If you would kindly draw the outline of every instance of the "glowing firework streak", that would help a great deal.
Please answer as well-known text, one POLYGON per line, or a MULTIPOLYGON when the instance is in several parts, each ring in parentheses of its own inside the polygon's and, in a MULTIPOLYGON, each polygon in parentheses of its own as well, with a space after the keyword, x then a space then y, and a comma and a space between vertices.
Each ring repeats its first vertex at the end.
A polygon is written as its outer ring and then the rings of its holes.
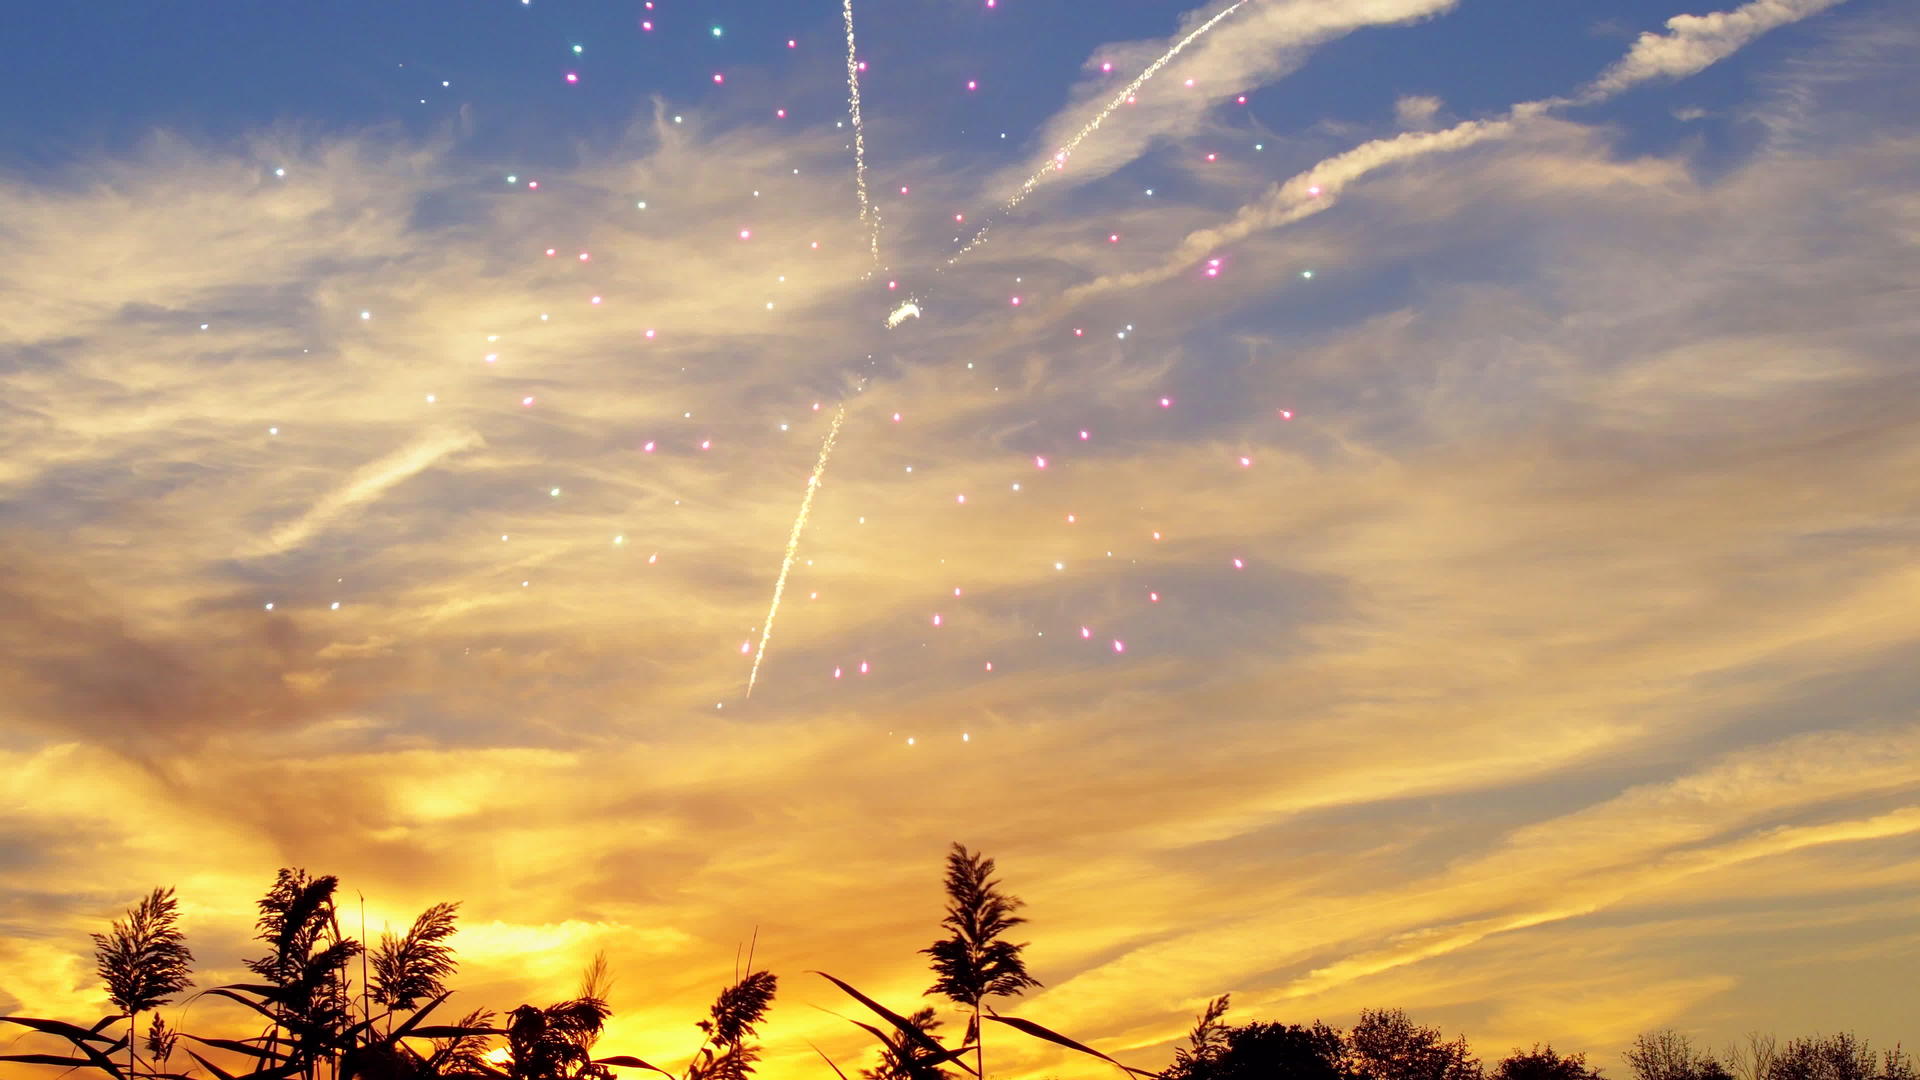
POLYGON ((766 620, 763 626, 762 636, 751 667, 745 696, 750 699, 757 677, 757 673, 765 654, 788 577, 796 559, 799 543, 810 513, 811 504, 817 491, 845 416, 845 405, 842 404, 836 413, 811 475, 797 516, 792 528, 766 620))
POLYGON ((848 83, 850 120, 853 133, 856 190, 860 207, 861 221, 870 227, 870 249, 873 261, 877 264, 880 219, 870 200, 867 186, 864 153, 864 131, 860 98, 858 65, 855 40, 852 0, 843 0, 843 19, 845 27, 847 48, 846 66, 848 83))
MULTIPOLYGON (((1078 145, 1100 128, 1107 118, 1129 101, 1138 90, 1186 48, 1222 21, 1255 0, 1238 0, 1198 26, 1147 67, 1133 80, 1111 98, 1105 107, 1059 149, 1046 165, 1025 180, 1021 187, 999 210, 997 214, 1004 214, 1018 206, 1048 175, 1061 169, 1078 145)), ((984 242, 992 224, 990 220, 958 251, 946 261, 949 266, 984 242)), ((856 126, 856 148, 859 139, 856 126)))
POLYGON ((921 311, 915 302, 910 301, 903 304, 889 315, 886 321, 886 326, 890 329, 895 328, 908 318, 917 318, 921 316, 921 311))
MULTIPOLYGON (((761 636, 751 667, 745 697, 750 698, 763 660, 787 581, 796 558, 800 540, 810 513, 811 506, 845 416, 845 407, 843 403, 837 411, 821 449, 792 529, 761 636)), ((864 128, 860 98, 859 75, 852 0, 843 0, 843 21, 845 29, 849 116, 853 134, 856 191, 860 208, 860 220, 869 227, 870 252, 874 265, 878 265, 880 218, 869 197, 864 152, 864 128)))

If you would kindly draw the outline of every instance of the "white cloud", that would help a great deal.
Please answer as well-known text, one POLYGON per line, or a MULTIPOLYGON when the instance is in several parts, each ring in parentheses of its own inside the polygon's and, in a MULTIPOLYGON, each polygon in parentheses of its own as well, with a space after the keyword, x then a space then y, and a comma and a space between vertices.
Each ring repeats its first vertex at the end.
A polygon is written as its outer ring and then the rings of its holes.
POLYGON ((1766 32, 1796 22, 1836 6, 1843 0, 1754 0, 1737 8, 1703 15, 1675 15, 1666 22, 1666 33, 1643 32, 1625 57, 1596 78, 1581 96, 1584 101, 1598 100, 1652 79, 1684 77, 1698 72, 1727 57, 1766 32))
POLYGON ((1396 121, 1404 128, 1422 128, 1430 126, 1443 104, 1439 97, 1428 95, 1406 95, 1396 99, 1395 106, 1396 121))

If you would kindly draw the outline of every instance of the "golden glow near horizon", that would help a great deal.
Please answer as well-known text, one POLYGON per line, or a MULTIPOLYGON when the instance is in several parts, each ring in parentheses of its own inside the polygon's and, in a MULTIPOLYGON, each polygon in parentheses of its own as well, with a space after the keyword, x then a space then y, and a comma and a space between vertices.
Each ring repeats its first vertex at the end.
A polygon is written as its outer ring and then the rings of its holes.
MULTIPOLYGON (((1389 115, 1248 135, 1214 126, 1208 88, 1261 85, 1348 29, 1413 34, 1440 0, 1321 3, 1247 3, 1092 130, 1110 93, 1223 8, 1209 4, 1163 38, 1104 50, 1030 147, 1093 131, 920 309, 932 273, 1024 176, 891 155, 877 78, 861 133, 831 121, 710 124, 690 105, 565 167, 475 169, 451 137, 275 131, 219 144, 161 135, 62 175, 0 181, 0 857, 0 1011, 91 1022, 103 1013, 86 939, 157 883, 177 886, 199 988, 243 980, 256 899, 284 864, 339 876, 376 937, 437 900, 461 900, 453 1014, 563 999, 599 949, 616 977, 604 1050, 682 1066, 743 942, 782 980, 760 1076, 790 1080, 873 1063, 824 969, 903 1009, 921 1001, 949 841, 996 856, 1042 989, 1004 1006, 1144 1068, 1164 1065, 1206 999, 1231 990, 1235 1018, 1351 1024, 1362 1007, 1402 1007, 1494 1059, 1539 1041, 1610 1067, 1637 1032, 1671 1025, 1716 1046, 1751 1029, 1910 1040, 1912 971, 1920 958, 1920 563, 1912 299, 1920 285, 1920 135, 1873 112, 1852 81, 1886 74, 1849 51, 1920 34, 1912 11, 1781 0, 1615 42, 1537 108, 1402 99, 1389 115), (1736 138, 1637 142, 1594 102, 1620 100, 1681 125, 1688 77, 1768 31, 1823 11, 1823 29, 1757 55, 1736 138), (880 274, 846 148, 864 133, 891 229, 880 274), (1148 190, 1120 170, 1151 151, 1179 178, 1148 190), (458 227, 426 227, 420 207, 446 203, 458 227)), ((1107 1076, 1107 1067, 1007 1036, 988 1051, 1007 1080, 1107 1076)), ((202 997, 188 1030, 247 1026, 239 1007, 202 997)))

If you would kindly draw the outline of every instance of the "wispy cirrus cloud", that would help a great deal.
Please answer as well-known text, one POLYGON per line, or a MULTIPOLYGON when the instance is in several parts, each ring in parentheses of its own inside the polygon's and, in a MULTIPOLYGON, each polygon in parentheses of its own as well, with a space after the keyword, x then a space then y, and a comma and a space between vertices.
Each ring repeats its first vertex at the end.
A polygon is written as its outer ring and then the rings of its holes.
MULTIPOLYGON (((1271 188, 1263 200, 1242 207, 1229 222, 1191 232, 1174 253, 1155 267, 1106 276, 1077 285, 1066 294, 1073 301, 1116 289, 1142 289, 1180 274, 1211 253, 1256 232, 1288 226, 1329 209, 1347 187, 1381 169, 1437 153, 1450 153, 1513 134, 1517 126, 1554 108, 1575 104, 1594 104, 1651 79, 1691 75, 1727 57, 1761 34, 1832 7, 1841 0, 1755 0, 1738 8, 1705 16, 1678 16, 1670 20, 1671 36, 1643 34, 1626 57, 1609 69, 1576 98, 1554 98, 1516 104, 1502 117, 1464 121, 1440 131, 1411 131, 1373 140, 1322 161, 1271 188)), ((1433 112, 1422 105, 1422 116, 1433 112)))

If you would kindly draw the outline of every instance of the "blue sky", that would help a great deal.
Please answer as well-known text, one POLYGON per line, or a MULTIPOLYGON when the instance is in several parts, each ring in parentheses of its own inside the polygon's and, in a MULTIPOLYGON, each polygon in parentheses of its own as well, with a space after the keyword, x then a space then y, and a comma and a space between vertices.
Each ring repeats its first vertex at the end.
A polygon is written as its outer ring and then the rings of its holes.
MULTIPOLYGON (((800 972, 824 967, 903 1005, 920 993, 947 842, 985 848, 1029 905, 1037 991, 1016 1008, 1144 1067, 1161 1065, 1207 998, 1231 990, 1237 1017, 1346 1023, 1381 1005, 1467 1035, 1486 1058, 1547 1040, 1611 1067, 1636 1033, 1670 1025, 1715 1046, 1751 1029, 1912 1039, 1898 1001, 1920 952, 1920 754, 1914 337, 1920 217, 1914 10, 1891 0, 1758 0, 1724 7, 1418 0, 1249 0, 1104 116, 1113 95, 1227 5, 920 0, 855 4, 871 229, 860 216, 840 7, 832 3, 429 3, 30 5, 0 28, 0 812, 0 1012, 96 1016, 86 935, 154 884, 177 884, 206 983, 240 971, 255 897, 282 864, 341 874, 379 924, 462 899, 462 995, 497 1008, 564 995, 597 948, 623 977, 608 1049, 648 1057, 680 1035, 748 933, 788 983, 769 1031, 767 1076, 818 1075, 809 1040, 852 1062, 865 1051, 800 972)), ((1081 1077, 1080 1064, 1008 1045, 1006 1075, 1081 1077)))
MULTIPOLYGON (((713 71, 734 68, 809 110, 813 124, 840 118, 844 87, 836 82, 843 35, 835 6, 689 0, 646 13, 637 5, 543 1, 530 5, 427 0, 418 4, 239 5, 216 14, 192 2, 32 5, 9 14, 9 34, 18 43, 0 80, 9 138, 3 160, 16 167, 42 168, 84 160, 102 147, 124 152, 158 128, 225 140, 279 125, 318 135, 398 124, 418 137, 445 131, 467 109, 473 129, 465 148, 487 159, 551 160, 579 141, 607 145, 643 114, 652 96, 735 123, 757 123, 761 94, 711 85, 713 71), (583 75, 580 87, 560 81, 568 70, 583 75)), ((877 125, 887 129, 893 155, 1022 153, 1035 126, 1065 101, 1084 61, 1106 42, 1165 37, 1185 10, 1175 4, 1106 4, 1096 20, 1072 4, 1011 0, 992 10, 969 3, 915 2, 861 11, 862 33, 880 66, 867 74, 877 125), (976 94, 958 92, 969 77, 983 84, 976 94)), ((1660 28, 1672 9, 1635 0, 1606 6, 1467 4, 1417 26, 1362 27, 1315 52, 1296 77, 1253 90, 1245 125, 1290 134, 1322 125, 1375 123, 1405 94, 1438 94, 1464 116, 1555 93, 1608 64, 1634 34, 1660 28)), ((1750 57, 1691 79, 1677 96, 1710 110, 1736 102, 1759 64, 1793 47, 1792 31, 1752 45, 1750 57)), ((1615 106, 1627 119, 1648 120, 1668 107, 1635 102, 1615 106)))

